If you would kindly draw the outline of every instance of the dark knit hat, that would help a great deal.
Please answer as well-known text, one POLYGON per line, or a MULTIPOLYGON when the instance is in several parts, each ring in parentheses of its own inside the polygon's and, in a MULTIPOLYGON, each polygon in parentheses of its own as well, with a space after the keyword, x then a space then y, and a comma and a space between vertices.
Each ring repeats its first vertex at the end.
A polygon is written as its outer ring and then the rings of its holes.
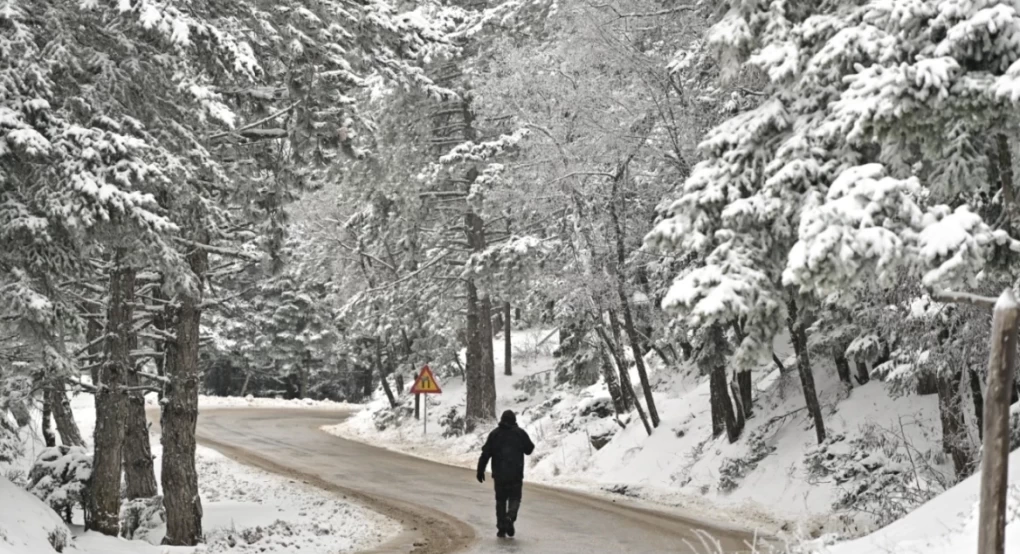
POLYGON ((501 419, 501 423, 516 425, 516 416, 512 410, 507 410, 502 413, 501 419))

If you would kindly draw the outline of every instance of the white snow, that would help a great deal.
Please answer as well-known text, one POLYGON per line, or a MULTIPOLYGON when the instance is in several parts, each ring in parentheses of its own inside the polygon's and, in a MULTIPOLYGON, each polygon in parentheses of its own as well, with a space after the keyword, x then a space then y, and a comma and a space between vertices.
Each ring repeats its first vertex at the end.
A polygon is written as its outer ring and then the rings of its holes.
MULTIPOLYGON (((73 546, 65 551, 83 554, 177 554, 240 553, 288 554, 292 552, 311 554, 334 554, 366 550, 394 537, 401 529, 397 522, 311 486, 237 463, 211 449, 199 445, 197 452, 199 487, 203 508, 203 528, 208 543, 195 548, 157 546, 165 534, 165 526, 157 527, 139 540, 130 541, 92 533, 82 533, 80 512, 69 532, 57 515, 36 498, 0 476, 0 554, 41 554, 53 551, 48 542, 51 529, 64 530, 69 538, 75 534, 73 546)), ((202 397, 201 408, 262 407, 338 407, 336 403, 271 399, 218 398, 202 397)), ((93 397, 88 394, 72 398, 72 408, 83 435, 90 443, 95 424, 93 397)), ((26 471, 43 447, 35 424, 22 431, 27 443, 25 459, 12 471, 26 471)), ((152 436, 152 446, 158 483, 162 450, 158 436, 152 436)))
POLYGON ((265 398, 251 396, 241 397, 228 397, 208 396, 200 395, 199 400, 199 409, 252 408, 298 408, 339 410, 344 409, 351 409, 356 406, 347 403, 324 400, 300 399, 265 398))
POLYGON ((57 515, 47 506, 39 500, 4 477, 0 476, 0 516, 0 554, 40 554, 54 551, 51 543, 50 536, 58 537, 62 534, 69 539, 71 533, 57 515))
MULTIPOLYGON (((977 552, 977 507, 981 474, 977 473, 898 521, 867 537, 820 549, 825 554, 967 554, 977 552)), ((1020 450, 1010 455, 1009 486, 1007 500, 1006 552, 1015 552, 1020 542, 1020 450)))

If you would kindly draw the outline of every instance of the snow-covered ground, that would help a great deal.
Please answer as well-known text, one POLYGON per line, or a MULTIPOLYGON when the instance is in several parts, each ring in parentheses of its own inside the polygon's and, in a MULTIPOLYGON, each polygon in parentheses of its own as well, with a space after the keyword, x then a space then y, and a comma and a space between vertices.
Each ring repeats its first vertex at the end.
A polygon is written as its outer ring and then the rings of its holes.
MULTIPOLYGON (((70 544, 64 551, 84 554, 245 553, 286 554, 297 552, 312 554, 333 554, 363 550, 381 543, 399 533, 401 527, 396 522, 316 488, 234 462, 213 450, 198 446, 197 459, 206 543, 196 548, 174 548, 158 546, 165 532, 165 526, 155 527, 140 540, 131 541, 84 532, 75 524, 69 530, 55 513, 34 497, 0 475, 0 554, 41 554, 54 551, 49 539, 50 532, 66 533, 70 544)), ((239 407, 326 407, 324 403, 275 400, 215 399, 203 397, 201 404, 204 408, 239 407)), ((95 422, 93 400, 90 395, 80 395, 72 399, 72 407, 83 435, 90 441, 95 422)), ((43 447, 34 425, 26 431, 26 454, 22 466, 7 469, 26 471, 43 447)), ((152 445, 158 482, 162 450, 158 436, 152 436, 152 445)))
MULTIPOLYGON (((199 400, 199 409, 208 409, 241 408, 294 408, 327 409, 333 410, 359 408, 360 406, 344 403, 340 403, 327 400, 270 398, 258 398, 250 395, 246 397, 221 397, 200 395, 199 400)), ((148 398, 150 404, 154 403, 154 398, 148 398)))
MULTIPOLYGON (((859 539, 820 549, 824 554, 961 554, 977 552, 977 513, 980 473, 970 477, 901 519, 873 534, 859 539)), ((1006 552, 1017 552, 1020 547, 1020 451, 1015 451, 1010 456, 1009 485, 1007 500, 1006 552)))
MULTIPOLYGON (((918 468, 913 493, 931 496, 940 491, 938 475, 951 471, 941 452, 937 399, 933 396, 892 397, 882 383, 875 381, 846 391, 829 360, 817 360, 815 374, 831 443, 819 450, 795 370, 781 374, 770 361, 755 371, 755 411, 738 443, 730 444, 724 437, 712 438, 708 383, 687 367, 667 372, 652 370, 661 425, 649 438, 636 414, 624 420, 624 430, 609 416, 612 409, 603 383, 581 390, 555 386, 555 336, 538 346, 549 331, 515 331, 513 376, 502 376, 502 340, 495 340, 497 376, 497 413, 508 408, 518 412, 518 422, 530 433, 538 447, 529 464, 528 479, 609 494, 633 496, 684 509, 694 514, 770 533, 783 533, 793 537, 815 537, 829 532, 858 537, 877 526, 874 517, 836 513, 834 506, 844 494, 865 484, 873 488, 887 486, 877 477, 902 473, 908 456, 918 468)), ((462 379, 438 376, 444 394, 429 398, 429 432, 424 437, 421 423, 410 416, 413 398, 404 391, 400 419, 390 416, 385 396, 378 396, 363 410, 328 432, 451 464, 473 467, 488 428, 462 437, 446 432, 451 414, 463 414, 465 387, 462 379)), ((777 341, 776 351, 790 369, 793 357, 784 341, 777 341)))

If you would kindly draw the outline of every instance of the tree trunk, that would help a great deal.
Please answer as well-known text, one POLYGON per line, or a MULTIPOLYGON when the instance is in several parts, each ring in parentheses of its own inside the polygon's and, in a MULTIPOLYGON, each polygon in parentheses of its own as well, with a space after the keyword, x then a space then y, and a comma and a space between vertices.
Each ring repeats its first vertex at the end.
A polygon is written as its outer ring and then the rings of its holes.
MULTIPOLYGON (((183 294, 175 322, 177 331, 176 340, 167 342, 166 357, 166 370, 170 383, 166 387, 162 415, 162 442, 164 450, 162 466, 162 480, 167 531, 162 544, 176 546, 193 546, 202 541, 202 507, 198 487, 195 461, 198 406, 199 362, 199 342, 202 290, 194 296, 183 294)), ((190 267, 201 283, 208 266, 208 255, 203 249, 196 249, 188 255, 190 267)))
MULTIPOLYGON (((479 294, 476 282, 472 279, 467 279, 467 363, 465 379, 466 383, 465 429, 470 432, 481 422, 489 421, 495 418, 495 403, 496 399, 494 373, 491 309, 491 302, 487 295, 479 294)), ((465 215, 465 234, 467 242, 473 251, 479 252, 485 248, 484 222, 476 213, 468 211, 465 215)))
POLYGON ((738 387, 739 396, 735 397, 740 399, 740 403, 743 409, 745 418, 751 418, 753 415, 753 388, 751 371, 747 370, 743 370, 736 373, 736 380, 738 387))
POLYGON ((649 414, 653 427, 657 428, 660 421, 644 362, 642 344, 639 337, 624 283, 624 268, 626 260, 626 251, 624 241, 624 232, 619 211, 619 186, 625 177, 629 161, 619 164, 613 179, 611 196, 609 204, 611 218, 615 234, 616 256, 615 264, 610 264, 612 274, 615 279, 624 319, 624 328, 632 348, 636 366, 646 401, 649 414))
POLYGON ((965 420, 959 393, 963 372, 955 371, 950 375, 939 375, 936 380, 943 437, 943 450, 952 460, 958 480, 962 480, 973 472, 974 466, 976 461, 968 440, 965 420))
POLYGON ((250 371, 246 371, 245 376, 240 394, 241 397, 246 397, 248 388, 250 381, 252 375, 250 371))
POLYGON ((504 375, 508 376, 512 376, 512 347, 511 334, 512 330, 511 311, 511 305, 509 301, 503 302, 503 311, 504 327, 503 331, 504 337, 504 375))
POLYGON ((388 381, 387 376, 382 374, 382 370, 380 367, 380 379, 384 393, 385 393, 391 409, 397 409, 398 404, 391 387, 388 381))
MULTIPOLYGON (((621 380, 622 397, 625 404, 628 397, 637 410, 648 435, 652 435, 652 429, 647 416, 633 387, 629 378, 628 371, 622 352, 622 344, 619 343, 615 346, 609 342, 609 338, 607 337, 603 328, 597 327, 599 332, 616 363, 621 380)), ((615 329, 618 335, 619 330, 615 329)))
POLYGON ((859 359, 855 361, 857 373, 857 380, 859 385, 864 385, 870 381, 870 375, 867 363, 859 359))
POLYGON ((725 431, 730 442, 735 441, 739 436, 740 431, 729 394, 726 375, 726 344, 722 329, 719 324, 712 324, 705 331, 704 342, 698 356, 697 364, 703 373, 708 373, 710 380, 710 400, 713 436, 717 437, 725 431))
POLYGON ((102 336, 104 332, 104 325, 103 320, 99 318, 102 309, 98 303, 87 303, 87 310, 92 316, 87 319, 86 328, 86 339, 88 346, 87 350, 90 369, 90 376, 94 385, 98 385, 99 381, 99 370, 103 361, 103 351, 104 347, 103 342, 99 340, 102 336))
POLYGON ((625 404, 629 404, 629 402, 637 402, 637 398, 629 399, 630 392, 634 390, 630 376, 629 367, 626 363, 623 353, 623 345, 619 321, 614 311, 610 310, 608 314, 613 341, 610 345, 607 338, 607 345, 616 360, 622 389, 624 394, 625 404))
POLYGON ((982 390, 982 384, 979 376, 975 370, 969 370, 969 383, 972 395, 975 412, 977 428, 978 429, 979 439, 983 440, 984 424, 984 406, 982 390))
POLYGON ((489 416, 486 405, 483 360, 483 352, 481 342, 482 337, 479 319, 479 301, 474 280, 468 279, 466 283, 467 301, 466 299, 467 312, 466 331, 467 337, 465 379, 466 392, 465 415, 465 428, 467 432, 473 431, 479 422, 485 421, 489 416))
MULTIPOLYGON (((153 319, 153 327, 162 332, 168 332, 168 318, 172 319, 175 308, 171 305, 165 304, 161 309, 157 303, 157 309, 153 319)), ((166 340, 156 340, 154 343, 155 350, 158 354, 154 360, 156 367, 156 372, 161 378, 166 376, 166 340)), ((168 300, 162 291, 162 287, 156 287, 152 293, 154 298, 162 300, 168 300)), ((158 397, 161 402, 165 392, 165 385, 161 384, 159 388, 158 397)))
POLYGON ((844 383, 849 387, 853 386, 849 362, 844 353, 846 348, 835 346, 832 351, 837 371, 840 381, 844 383))
POLYGON ((403 374, 398 371, 393 371, 394 381, 397 396, 402 396, 404 393, 405 383, 403 374))
POLYGON ((58 433, 64 446, 84 446, 84 442, 79 429, 76 423, 66 395, 62 390, 53 389, 47 390, 45 394, 49 397, 50 404, 58 433))
POLYGON ((996 137, 996 155, 999 178, 1003 201, 1003 210, 1006 216, 1007 225, 1007 229, 1013 229, 1015 221, 1017 215, 1015 206, 1016 202, 1015 193, 1013 187, 1013 176, 1012 157, 1010 149, 1008 137, 1004 134, 999 133, 996 137))
POLYGON ((741 395, 738 385, 735 381, 731 381, 729 385, 735 401, 735 420, 733 429, 727 428, 727 433, 728 439, 731 444, 737 441, 745 426, 746 421, 746 417, 742 403, 738 400, 741 395))
POLYGON ((788 324, 796 353, 798 369, 807 409, 813 419, 817 441, 820 445, 825 439, 826 435, 823 416, 817 394, 810 362, 807 344, 807 334, 804 322, 804 314, 798 311, 798 307, 792 298, 788 302, 788 324))
POLYGON ((492 338, 494 339, 503 331, 504 327, 504 321, 502 307, 498 310, 489 310, 493 312, 493 314, 490 323, 493 334, 492 338))
POLYGON ((375 343, 376 365, 379 371, 381 384, 388 401, 391 409, 396 409, 398 405, 397 401, 389 384, 388 377, 388 368, 384 365, 381 344, 381 340, 377 339, 373 342, 375 343))
POLYGON ((41 423, 42 429, 42 434, 46 447, 51 448, 56 446, 56 438, 52 426, 52 413, 50 400, 49 396, 44 393, 43 397, 42 414, 42 419, 41 423))
POLYGON ((628 403, 621 387, 617 372, 610 359, 609 348, 608 343, 609 339, 604 329, 599 325, 595 330, 605 344, 600 349, 601 364, 602 374, 613 403, 615 412, 619 415, 625 414, 628 410, 628 403))
POLYGON ((90 488, 91 506, 90 512, 91 520, 86 522, 86 528, 111 536, 119 535, 123 448, 125 433, 126 395, 123 389, 126 376, 130 369, 130 336, 133 323, 134 281, 135 273, 133 269, 122 265, 122 253, 117 253, 117 265, 110 275, 110 295, 105 344, 105 361, 97 372, 98 384, 95 396, 96 424, 94 435, 94 457, 90 488))
MULTIPOLYGON (((141 391, 130 392, 127 399, 125 441, 123 451, 123 460, 126 489, 127 499, 150 498, 156 496, 158 491, 151 448, 148 423, 146 417, 144 397, 141 391)), ((127 377, 126 383, 128 387, 138 386, 139 382, 138 375, 131 371, 127 377)))
POLYGON ((618 281, 618 288, 624 320, 624 329, 628 337, 635 360, 637 370, 644 394, 648 411, 653 427, 657 428, 660 421, 655 404, 653 394, 644 361, 642 349, 629 304, 622 282, 618 281))
POLYGON ((482 338, 481 344, 482 350, 483 371, 486 396, 491 402, 491 417, 495 417, 495 376, 492 308, 492 302, 488 295, 480 296, 479 309, 479 321, 481 325, 480 333, 482 338))

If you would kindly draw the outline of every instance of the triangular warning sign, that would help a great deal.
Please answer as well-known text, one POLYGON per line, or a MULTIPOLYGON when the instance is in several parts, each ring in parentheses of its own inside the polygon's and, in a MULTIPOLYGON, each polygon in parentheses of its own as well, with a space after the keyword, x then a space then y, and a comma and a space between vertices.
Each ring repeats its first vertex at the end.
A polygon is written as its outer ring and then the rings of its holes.
POLYGON ((411 393, 418 394, 439 394, 442 392, 436 379, 430 368, 427 365, 423 367, 411 389, 411 393))

